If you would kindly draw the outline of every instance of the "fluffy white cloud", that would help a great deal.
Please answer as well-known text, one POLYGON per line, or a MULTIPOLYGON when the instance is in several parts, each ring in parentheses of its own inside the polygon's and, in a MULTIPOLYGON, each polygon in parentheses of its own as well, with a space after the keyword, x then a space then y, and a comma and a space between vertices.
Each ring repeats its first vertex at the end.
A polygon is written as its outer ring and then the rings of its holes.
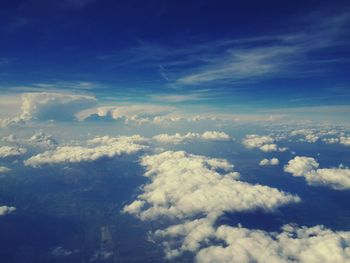
POLYGON ((28 151, 24 148, 20 147, 0 146, 0 158, 2 158, 18 156, 25 154, 28 151))
POLYGON ((301 141, 307 142, 311 143, 314 143, 320 140, 328 144, 341 144, 346 146, 350 146, 350 137, 345 131, 332 129, 313 129, 309 128, 311 129, 305 129, 295 130, 290 132, 290 136, 301 136, 303 137, 298 140, 301 141))
POLYGON ((9 206, 0 206, 0 216, 3 216, 11 213, 15 211, 16 209, 15 207, 9 206))
POLYGON ((350 169, 345 167, 340 166, 337 168, 328 168, 318 169, 319 164, 314 158, 301 156, 298 156, 288 162, 288 163, 284 168, 285 171, 292 174, 294 176, 304 176, 309 185, 326 185, 338 190, 350 189, 350 169))
POLYGON ((230 140, 231 138, 229 135, 223 132, 213 131, 207 131, 202 134, 189 132, 189 133, 183 135, 179 133, 173 134, 175 135, 161 134, 157 135, 153 137, 153 139, 159 142, 164 143, 181 143, 185 141, 193 140, 197 139, 206 140, 230 140))
POLYGON ((341 136, 339 139, 339 143, 347 146, 350 146, 350 136, 346 137, 347 136, 341 136))
POLYGON ((211 246, 200 250, 196 257, 196 263, 212 263, 216 262, 227 263, 240 263, 249 262, 264 263, 268 262, 279 263, 291 263, 295 262, 306 263, 334 263, 332 262, 343 263, 350 262, 350 232, 340 231, 334 231, 327 229, 322 226, 317 226, 309 228, 290 225, 284 225, 280 233, 271 233, 259 230, 252 230, 240 227, 220 226, 216 231, 214 235, 216 239, 224 242, 224 245, 211 246))
POLYGON ((279 164, 279 160, 276 158, 268 159, 264 158, 266 159, 261 160, 259 164, 261 166, 273 165, 277 165, 279 164))
POLYGON ((266 211, 272 211, 279 206, 300 201, 298 197, 267 186, 253 185, 239 180, 239 174, 233 171, 233 165, 225 160, 209 158, 202 156, 188 154, 182 151, 175 152, 169 151, 158 154, 143 157, 140 163, 148 169, 144 176, 150 178, 151 182, 143 187, 143 191, 134 202, 124 207, 123 211, 137 216, 142 220, 152 220, 163 217, 180 220, 185 220, 181 224, 155 231, 155 237, 178 236, 183 236, 182 246, 174 248, 172 242, 164 242, 168 257, 175 256, 186 250, 194 251, 199 247, 199 243, 207 236, 214 232, 213 225, 218 217, 225 212, 250 211, 257 209, 262 209, 266 211), (201 229, 200 236, 191 233, 193 227, 201 229), (224 175, 217 170, 225 171, 224 175))
POLYGON ((243 144, 249 149, 258 148, 263 151, 265 152, 280 151, 285 151, 288 149, 284 147, 279 148, 275 143, 275 139, 270 136, 261 136, 254 134, 251 135, 247 135, 243 141, 243 144))
POLYGON ((200 138, 200 134, 196 133, 192 133, 190 132, 184 135, 183 135, 179 133, 173 134, 175 135, 161 134, 157 135, 153 137, 153 139, 159 142, 164 143, 181 143, 185 141, 186 140, 191 140, 200 138))
POLYGON ((314 143, 318 141, 320 137, 321 136, 317 134, 318 132, 313 129, 301 129, 297 130, 294 130, 290 132, 290 135, 293 136, 302 136, 302 140, 301 138, 300 141, 305 141, 310 143, 314 143))
MULTIPOLYGON (((147 168, 146 176, 151 178, 152 182, 144 187, 144 193, 138 197, 139 201, 148 203, 150 207, 139 211, 138 216, 143 219, 151 219, 161 216, 166 216, 182 218, 202 213, 209 214, 220 215, 225 211, 241 211, 259 208, 266 210, 272 210, 276 207, 286 203, 298 201, 297 197, 281 192, 276 189, 260 185, 252 185, 238 180, 239 173, 232 171, 233 165, 229 164, 226 160, 218 159, 212 159, 201 156, 191 155, 181 151, 177 152, 168 151, 160 154, 150 156, 146 156, 142 158, 141 164, 147 168), (224 176, 215 170, 222 169, 228 171, 224 176)), ((124 209, 128 212, 128 206, 124 209)))
POLYGON ((146 146, 136 143, 133 141, 139 139, 138 135, 137 137, 130 136, 132 137, 118 137, 111 139, 111 137, 98 137, 94 139, 89 141, 90 146, 65 146, 57 147, 56 149, 47 151, 31 157, 23 163, 28 166, 36 167, 47 164, 72 163, 95 161, 96 160, 105 157, 111 158, 119 155, 126 154, 131 154, 141 150, 145 148, 146 146))
POLYGON ((10 171, 12 170, 4 166, 0 166, 0 173, 6 173, 10 171))
POLYGON ((207 131, 202 134, 202 138, 206 140, 229 140, 232 138, 229 135, 223 132, 213 131, 207 131))

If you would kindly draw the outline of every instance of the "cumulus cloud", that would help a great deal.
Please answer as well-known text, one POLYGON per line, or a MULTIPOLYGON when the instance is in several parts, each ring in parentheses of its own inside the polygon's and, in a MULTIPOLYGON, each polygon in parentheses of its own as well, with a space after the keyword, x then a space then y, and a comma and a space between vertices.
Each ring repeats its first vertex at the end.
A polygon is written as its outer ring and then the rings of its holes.
POLYGON ((207 131, 202 134, 202 138, 206 140, 229 140, 232 138, 229 135, 223 132, 213 131, 207 131))
MULTIPOLYGON (((37 155, 33 156, 23 162, 27 166, 38 167, 42 165, 51 164, 70 163, 89 162, 97 160, 105 157, 112 158, 119 155, 126 154, 131 154, 141 150, 145 148, 146 146, 134 142, 135 138, 133 137, 119 137, 113 139, 106 137, 98 137, 89 141, 90 146, 60 146, 53 150, 46 151, 37 155)), ((136 136, 136 140, 140 138, 136 136)))
POLYGON ((152 220, 163 217, 181 220, 181 224, 169 227, 155 232, 155 237, 176 236, 184 236, 181 247, 173 248, 171 242, 164 242, 168 257, 175 256, 186 250, 194 251, 198 247, 203 238, 190 233, 193 227, 204 229, 206 234, 201 233, 203 237, 209 235, 214 232, 213 225, 218 217, 227 212, 249 211, 259 209, 266 211, 272 211, 280 206, 301 201, 298 197, 267 186, 250 184, 239 180, 239 174, 233 170, 233 165, 222 159, 215 159, 202 156, 188 154, 182 151, 175 152, 169 151, 158 154, 143 157, 140 163, 148 169, 144 175, 152 181, 143 187, 143 191, 134 202, 124 207, 123 211, 134 215, 143 220, 152 220), (219 170, 225 172, 220 174, 219 170))
POLYGON ((266 158, 262 160, 261 160, 259 164, 261 166, 276 165, 280 164, 279 163, 279 160, 276 158, 266 159, 266 158))
POLYGON ((290 136, 300 136, 299 141, 307 142, 310 143, 314 143, 320 140, 321 141, 327 144, 341 144, 346 146, 350 146, 350 136, 347 135, 344 131, 332 129, 327 128, 329 129, 323 128, 325 129, 307 128, 309 129, 304 129, 294 130, 290 132, 290 136))
POLYGON ((22 96, 22 111, 21 118, 25 120, 29 119, 40 120, 70 120, 75 119, 75 114, 82 110, 92 106, 96 103, 96 99, 91 96, 63 93, 54 93, 43 92, 39 93, 24 93, 22 96))
POLYGON ((319 136, 315 130, 311 129, 300 129, 298 130, 294 130, 290 132, 290 135, 293 136, 299 136, 303 137, 299 140, 301 141, 305 141, 310 143, 314 143, 318 141, 320 137, 319 136))
POLYGON ((333 189, 340 190, 350 189, 350 169, 346 167, 340 166, 337 168, 325 168, 319 169, 319 164, 314 158, 301 156, 296 156, 294 159, 290 160, 286 166, 284 167, 284 171, 290 173, 294 176, 298 177, 299 176, 305 177, 305 180, 311 185, 324 185, 332 187, 333 189))
POLYGON ((334 137, 330 138, 324 138, 321 140, 328 144, 336 144, 338 143, 346 146, 350 146, 350 136, 341 136, 338 138, 334 137))
POLYGON ((20 147, 0 146, 0 158, 13 157, 22 155, 26 153, 28 151, 24 148, 20 147))
POLYGON ((10 206, 6 206, 7 205, 3 206, 0 206, 0 216, 8 215, 9 214, 15 211, 16 209, 17 208, 10 206))
POLYGON ((153 139, 159 142, 164 143, 181 143, 185 141, 194 140, 214 140, 219 141, 226 140, 230 140, 231 138, 229 135, 223 132, 213 131, 207 131, 203 133, 202 134, 189 132, 189 133, 183 135, 179 133, 173 134, 175 135, 161 134, 157 135, 153 137, 153 139))
POLYGON ((0 166, 0 173, 6 173, 11 171, 12 170, 4 166, 0 166))
POLYGON ((271 233, 260 230, 252 230, 240 227, 220 226, 216 231, 214 235, 216 239, 225 243, 222 245, 210 246, 199 251, 196 257, 196 263, 212 263, 216 262, 229 263, 253 262, 260 263, 270 262, 283 263, 290 263, 294 262, 307 263, 317 263, 322 262, 326 263, 335 262, 344 263, 350 261, 350 232, 340 231, 333 231, 318 225, 310 228, 291 225, 284 225, 279 233, 271 233))
POLYGON ((278 147, 275 143, 275 139, 270 136, 261 136, 254 134, 250 135, 247 135, 243 141, 243 144, 249 149, 257 148, 265 152, 281 151, 285 151, 288 149, 284 147, 278 147))

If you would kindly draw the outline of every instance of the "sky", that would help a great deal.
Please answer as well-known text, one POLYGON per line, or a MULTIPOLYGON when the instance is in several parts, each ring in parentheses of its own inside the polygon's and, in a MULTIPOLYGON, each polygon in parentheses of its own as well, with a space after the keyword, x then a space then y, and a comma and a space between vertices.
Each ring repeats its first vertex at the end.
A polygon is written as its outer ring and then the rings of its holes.
POLYGON ((77 0, 0 0, 0 261, 8 263, 31 262, 39 263, 124 262, 267 263, 350 263, 350 117, 350 1, 223 1, 219 0, 185 1, 151 0, 147 1, 77 0))
POLYGON ((347 1, 244 1, 147 1, 75 0, 53 1, 30 0, 26 1, 2 1, 0 11, 0 89, 3 96, 0 105, 9 104, 9 96, 27 92, 70 92, 95 96, 101 105, 133 104, 137 103, 176 106, 188 112, 206 113, 211 112, 256 115, 292 114, 318 120, 326 116, 327 121, 344 121, 349 113, 350 92, 349 83, 349 40, 350 9, 347 1))

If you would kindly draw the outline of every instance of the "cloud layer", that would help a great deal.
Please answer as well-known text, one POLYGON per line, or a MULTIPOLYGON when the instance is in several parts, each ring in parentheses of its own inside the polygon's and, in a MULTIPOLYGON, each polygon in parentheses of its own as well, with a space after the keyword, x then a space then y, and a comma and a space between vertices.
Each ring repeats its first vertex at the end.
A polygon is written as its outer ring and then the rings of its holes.
POLYGON ((194 228, 205 228, 203 236, 210 235, 213 231, 213 225, 218 217, 227 212, 249 211, 259 209, 266 211, 272 211, 279 206, 300 201, 299 197, 265 186, 251 184, 239 181, 239 174, 233 171, 233 165, 222 159, 215 159, 202 156, 188 154, 182 151, 175 152, 168 151, 162 153, 143 157, 141 163, 148 171, 143 175, 150 179, 150 183, 143 186, 143 193, 139 195, 135 201, 124 207, 124 212, 132 214, 143 220, 153 220, 161 218, 176 219, 182 221, 182 224, 170 226, 166 229, 156 231, 155 236, 179 235, 183 237, 182 245, 173 247, 172 241, 164 243, 168 257, 173 257, 187 250, 194 251, 199 247, 199 242, 203 239, 190 235, 194 228), (223 175, 219 170, 226 171, 223 175))
POLYGON ((243 141, 243 144, 249 149, 257 148, 264 152, 283 151, 287 150, 287 148, 282 147, 278 147, 276 143, 275 144, 275 139, 270 136, 261 136, 254 134, 250 135, 247 135, 243 141))
POLYGON ((175 135, 161 134, 157 135, 153 137, 153 139, 161 143, 180 143, 191 140, 209 140, 224 141, 232 139, 229 135, 223 132, 215 131, 207 131, 203 133, 202 134, 189 132, 189 133, 183 135, 179 133, 173 134, 175 135))
POLYGON ((51 164, 70 163, 89 162, 97 160, 105 157, 110 158, 120 155, 125 154, 133 154, 147 147, 134 142, 139 141, 141 137, 137 136, 123 137, 104 137, 97 137, 89 141, 90 146, 60 146, 53 150, 46 151, 42 153, 35 155, 24 161, 24 164, 27 166, 37 167, 43 165, 51 164))
POLYGON ((334 262, 343 263, 350 261, 350 232, 340 231, 334 231, 327 229, 322 226, 317 226, 309 228, 290 225, 284 225, 280 233, 271 233, 259 230, 252 230, 244 228, 238 228, 227 226, 220 226, 216 231, 214 235, 216 239, 224 242, 224 245, 213 246, 200 250, 196 257, 196 263, 212 263, 216 262, 227 263, 238 263, 249 262, 264 263, 268 262, 281 263, 290 263, 294 262, 307 263, 317 263, 321 262, 328 263, 334 262))

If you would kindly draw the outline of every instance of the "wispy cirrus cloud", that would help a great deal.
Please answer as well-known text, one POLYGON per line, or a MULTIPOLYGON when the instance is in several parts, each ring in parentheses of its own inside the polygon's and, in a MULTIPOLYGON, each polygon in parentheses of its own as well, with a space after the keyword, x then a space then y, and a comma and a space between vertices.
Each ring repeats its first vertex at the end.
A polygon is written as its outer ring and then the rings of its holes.
POLYGON ((284 33, 278 33, 266 35, 256 35, 251 37, 230 39, 229 38, 206 41, 201 41, 171 45, 139 41, 138 45, 119 52, 97 56, 98 60, 110 60, 119 65, 124 65, 147 68, 153 68, 170 87, 177 88, 184 86, 192 86, 205 84, 255 82, 268 78, 277 77, 300 77, 318 74, 327 70, 326 64, 331 64, 347 60, 342 57, 329 56, 330 49, 347 45, 349 41, 346 33, 350 19, 350 15, 346 12, 336 16, 329 16, 325 18, 320 14, 301 19, 295 25, 293 30, 289 30, 284 33))

